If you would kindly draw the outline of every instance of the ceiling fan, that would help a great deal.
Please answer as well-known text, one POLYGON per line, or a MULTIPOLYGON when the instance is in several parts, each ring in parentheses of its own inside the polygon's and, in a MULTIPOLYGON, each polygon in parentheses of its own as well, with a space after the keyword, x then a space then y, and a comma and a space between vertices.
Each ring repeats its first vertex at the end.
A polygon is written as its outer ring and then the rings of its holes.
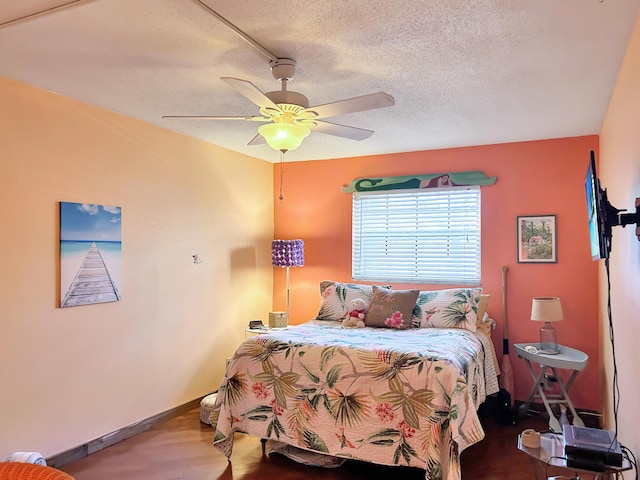
POLYGON ((258 129, 258 133, 247 145, 257 145, 267 143, 276 150, 287 151, 297 148, 311 131, 332 135, 354 140, 362 140, 371 136, 374 131, 330 122, 323 120, 335 116, 392 106, 395 104, 393 97, 385 92, 378 92, 311 107, 306 95, 286 89, 288 82, 294 77, 296 63, 294 59, 276 57, 270 61, 272 76, 281 83, 281 90, 272 91, 265 93, 249 81, 231 77, 220 77, 229 85, 259 107, 259 115, 251 116, 166 115, 162 118, 176 118, 218 120, 239 120, 265 122, 258 129))

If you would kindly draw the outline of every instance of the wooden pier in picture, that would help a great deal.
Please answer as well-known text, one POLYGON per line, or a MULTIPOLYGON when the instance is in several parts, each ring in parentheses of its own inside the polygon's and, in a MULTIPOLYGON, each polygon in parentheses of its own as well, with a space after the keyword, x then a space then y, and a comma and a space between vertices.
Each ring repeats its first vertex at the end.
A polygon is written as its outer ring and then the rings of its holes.
POLYGON ((93 242, 74 279, 66 295, 61 303, 61 307, 66 307, 98 303, 120 301, 120 296, 110 276, 107 268, 97 247, 95 242, 93 242))

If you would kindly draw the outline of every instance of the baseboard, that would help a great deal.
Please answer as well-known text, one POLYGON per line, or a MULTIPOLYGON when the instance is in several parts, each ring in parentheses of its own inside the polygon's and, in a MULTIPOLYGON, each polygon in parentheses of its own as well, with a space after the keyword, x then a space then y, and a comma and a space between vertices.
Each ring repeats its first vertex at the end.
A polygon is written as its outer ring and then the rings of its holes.
POLYGON ((184 414, 200 406, 200 403, 203 397, 200 397, 184 404, 125 427, 76 447, 52 456, 46 459, 47 465, 56 468, 87 456, 147 430, 170 419, 184 414))
MULTIPOLYGON (((541 415, 548 417, 544 404, 541 402, 531 402, 528 410, 524 412, 524 401, 516 400, 512 406, 513 417, 508 418, 509 423, 515 423, 529 416, 541 415)), ((497 395, 494 394, 487 397, 486 401, 479 408, 478 413, 481 418, 497 418, 501 412, 499 406, 497 395)), ((577 412, 587 427, 596 428, 602 428, 601 421, 601 413, 592 410, 576 408, 577 412)), ((558 408, 555 404, 552 408, 558 416, 559 413, 558 408)), ((572 417, 570 410, 566 413, 571 421, 572 417)), ((505 418, 500 418, 501 423, 505 421, 505 418)))
MULTIPOLYGON (((602 428, 601 421, 602 413, 593 410, 576 408, 576 410, 587 427, 594 428, 602 428)), ((528 412, 523 412, 524 402, 517 400, 514 404, 514 408, 522 415, 533 415, 540 414, 548 417, 544 404, 541 402, 531 402, 528 412)), ((559 414, 558 407, 554 405, 552 408, 557 415, 559 414)), ((570 421, 572 419, 572 413, 567 409, 567 415, 570 421)))

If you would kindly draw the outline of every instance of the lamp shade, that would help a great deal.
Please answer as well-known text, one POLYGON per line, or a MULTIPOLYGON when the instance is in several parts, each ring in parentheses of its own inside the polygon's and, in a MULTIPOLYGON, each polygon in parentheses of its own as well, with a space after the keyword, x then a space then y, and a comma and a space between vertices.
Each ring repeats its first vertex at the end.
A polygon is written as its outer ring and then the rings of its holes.
POLYGON ((532 300, 531 320, 535 321, 554 322, 563 320, 563 313, 560 298, 558 297, 537 297, 532 300))
POLYGON ((292 240, 272 240, 272 266, 287 267, 304 266, 304 242, 300 239, 296 239, 292 240))
POLYGON ((282 122, 264 124, 257 129, 259 133, 266 141, 269 146, 275 150, 286 151, 294 150, 299 147, 304 139, 309 135, 310 131, 308 127, 294 123, 282 122))

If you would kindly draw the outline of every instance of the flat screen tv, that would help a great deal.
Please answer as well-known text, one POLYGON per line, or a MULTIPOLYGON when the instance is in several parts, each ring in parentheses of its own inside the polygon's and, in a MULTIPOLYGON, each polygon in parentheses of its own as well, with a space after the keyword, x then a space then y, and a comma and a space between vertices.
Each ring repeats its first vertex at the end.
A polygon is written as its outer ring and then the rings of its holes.
POLYGON ((591 253, 592 259, 596 260, 608 258, 611 248, 611 241, 612 233, 611 222, 607 219, 609 206, 606 195, 606 191, 601 189, 599 180, 597 175, 595 159, 595 152, 591 150, 589 164, 585 181, 585 187, 589 226, 591 253))
POLYGON ((636 198, 635 205, 635 212, 625 214, 626 210, 620 210, 611 205, 607 197, 607 191, 601 187, 597 174, 595 160, 595 152, 591 150, 589 164, 585 181, 585 187, 588 215, 590 236, 591 254, 593 260, 608 259, 611 251, 612 227, 617 226, 636 225, 636 237, 640 240, 640 197, 636 198))

